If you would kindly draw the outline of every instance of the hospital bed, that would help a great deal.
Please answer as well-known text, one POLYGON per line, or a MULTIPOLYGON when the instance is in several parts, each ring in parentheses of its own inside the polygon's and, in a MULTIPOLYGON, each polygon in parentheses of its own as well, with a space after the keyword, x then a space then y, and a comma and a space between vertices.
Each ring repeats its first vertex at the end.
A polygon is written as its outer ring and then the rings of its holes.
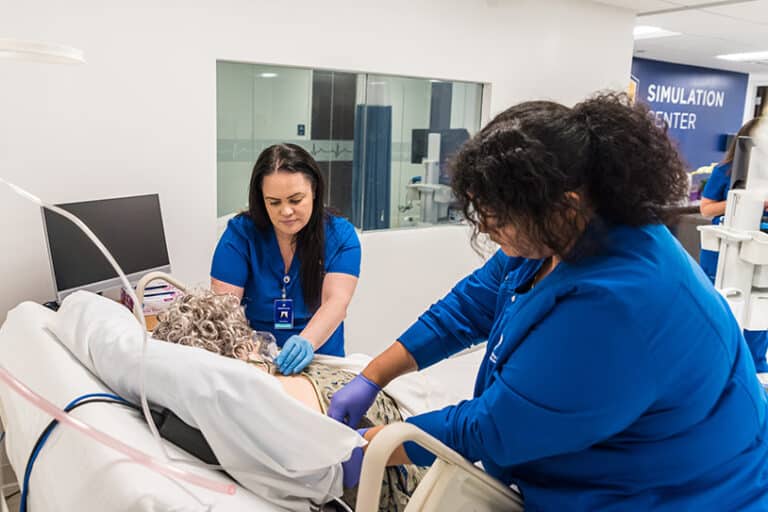
MULTIPOLYGON (((510 511, 522 510, 522 500, 519 494, 490 476, 438 440, 413 425, 405 423, 397 423, 388 426, 380 432, 367 449, 364 459, 355 510, 359 512, 377 511, 383 473, 390 456, 397 447, 407 441, 415 442, 436 455, 437 459, 410 500, 407 510, 426 512, 473 510, 477 512, 510 511)), ((186 292, 187 286, 165 273, 154 272, 142 277, 137 286, 137 294, 141 302, 147 285, 156 280, 163 280, 186 292)), ((134 314, 140 322, 141 311, 138 306, 134 308, 134 314)))
MULTIPOLYGON (((63 510, 94 511, 188 511, 207 510, 200 503, 212 505, 215 512, 275 510, 275 506, 240 486, 235 495, 229 496, 181 485, 128 461, 121 455, 65 427, 59 427, 52 435, 35 465, 30 482, 29 511, 63 510)), ((395 424, 383 430, 369 448, 364 462, 356 511, 377 511, 382 472, 391 451, 405 440, 415 441, 436 454, 439 459, 429 472, 411 500, 408 510, 521 510, 521 501, 518 495, 427 434, 408 424, 395 424)), ((110 391, 101 381, 83 367, 56 339, 46 328, 55 313, 36 304, 23 303, 10 312, 0 332, 0 357, 8 370, 22 379, 31 388, 60 406, 83 393, 110 391)), ((6 427, 8 456, 17 475, 21 475, 36 439, 49 421, 49 417, 3 387, 0 391, 0 412, 6 427)), ((74 415, 97 428, 107 432, 150 454, 158 456, 159 452, 141 416, 135 411, 108 404, 98 404, 75 411, 74 415)), ((170 277, 153 275, 144 279, 138 289, 140 295, 147 283, 160 276, 183 289, 183 285, 170 277)), ((173 457, 190 456, 177 447, 168 446, 173 457)), ((210 478, 224 480, 229 478, 221 472, 205 471, 210 478)))
MULTIPOLYGON (((124 456, 66 427, 59 426, 45 444, 34 466, 30 479, 29 510, 35 512, 77 511, 82 512, 148 512, 171 511, 198 512, 206 509, 184 490, 185 486, 203 502, 215 504, 214 511, 227 512, 244 511, 263 512, 275 510, 274 506, 244 488, 239 488, 234 496, 222 495, 205 490, 181 485, 130 461, 124 456)), ((100 380, 90 373, 57 340, 46 328, 56 313, 37 304, 26 302, 11 310, 5 323, 0 330, 0 358, 2 365, 34 391, 60 406, 83 394, 110 391, 100 380)), ((6 432, 6 447, 9 459, 17 477, 22 477, 30 453, 38 436, 51 418, 2 385, 0 389, 0 412, 6 432)), ((151 455, 159 457, 159 451, 141 415, 133 410, 110 404, 94 404, 79 408, 71 415, 151 455)), ((223 473, 199 470, 200 474, 216 480, 230 481, 223 473)), ((173 457, 190 456, 171 444, 167 447, 173 457)))

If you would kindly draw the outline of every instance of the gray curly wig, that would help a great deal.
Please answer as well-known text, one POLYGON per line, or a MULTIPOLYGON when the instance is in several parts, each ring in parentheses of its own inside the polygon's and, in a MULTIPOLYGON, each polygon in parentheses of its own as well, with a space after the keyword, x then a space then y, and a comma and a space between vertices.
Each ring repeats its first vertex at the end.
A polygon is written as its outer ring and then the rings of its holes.
POLYGON ((258 355, 271 360, 275 340, 271 333, 257 332, 251 329, 238 298, 232 295, 217 295, 207 290, 195 290, 176 299, 167 309, 158 315, 158 324, 153 333, 154 338, 173 343, 201 348, 221 355, 246 361, 258 355))

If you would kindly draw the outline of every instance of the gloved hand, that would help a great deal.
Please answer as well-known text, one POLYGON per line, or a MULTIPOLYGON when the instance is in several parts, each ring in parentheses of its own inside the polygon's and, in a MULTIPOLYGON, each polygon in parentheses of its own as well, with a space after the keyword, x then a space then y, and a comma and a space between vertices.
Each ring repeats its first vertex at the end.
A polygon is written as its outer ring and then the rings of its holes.
MULTIPOLYGON (((343 475, 343 486, 345 489, 354 487, 358 485, 360 478, 363 457, 364 453, 362 447, 356 447, 351 453, 350 458, 342 463, 343 475)), ((369 429, 365 428, 366 429, 359 429, 358 433, 364 437, 365 432, 369 429)))
POLYGON ((357 426, 365 413, 373 403, 377 395, 381 388, 361 374, 359 374, 333 395, 329 406, 328 415, 332 418, 353 428, 357 426))
POLYGON ((312 360, 314 356, 314 346, 306 339, 297 335, 293 335, 285 343, 280 353, 275 360, 279 370, 282 374, 287 375, 295 374, 301 372, 312 360))

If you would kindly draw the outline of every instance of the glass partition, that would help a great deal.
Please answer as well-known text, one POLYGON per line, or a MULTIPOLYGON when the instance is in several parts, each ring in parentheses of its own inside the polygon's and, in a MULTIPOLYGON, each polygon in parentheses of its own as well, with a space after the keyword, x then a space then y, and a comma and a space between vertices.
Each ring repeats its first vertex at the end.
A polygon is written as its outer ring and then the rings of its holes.
POLYGON ((326 205, 353 221, 356 226, 365 230, 429 225, 461 221, 459 213, 454 209, 446 161, 480 127, 483 84, 239 63, 217 62, 217 215, 224 218, 247 208, 249 178, 253 163, 264 148, 278 142, 295 143, 307 149, 316 159, 327 182, 326 205))

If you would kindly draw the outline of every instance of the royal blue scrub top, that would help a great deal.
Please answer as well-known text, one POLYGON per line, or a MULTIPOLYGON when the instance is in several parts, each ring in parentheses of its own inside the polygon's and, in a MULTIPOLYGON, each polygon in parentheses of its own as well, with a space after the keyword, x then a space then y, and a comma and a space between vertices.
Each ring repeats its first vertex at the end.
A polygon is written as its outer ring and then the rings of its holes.
MULTIPOLYGON (((702 197, 708 199, 715 201, 726 201, 730 186, 730 175, 731 163, 726 163, 715 166, 702 192, 702 197)), ((700 265, 712 282, 715 281, 719 252, 702 249, 699 257, 700 265)), ((718 215, 712 219, 712 224, 719 225, 722 221, 723 215, 718 215)))
MULTIPOLYGON (((231 219, 217 246, 213 257, 211 277, 232 285, 244 288, 243 304, 246 316, 254 330, 271 332, 275 335, 278 345, 282 346, 289 337, 302 331, 306 326, 312 315, 305 304, 299 274, 300 262, 298 256, 294 257, 288 273, 290 280, 286 287, 286 297, 293 300, 294 312, 294 328, 275 330, 274 325, 274 301, 282 297, 284 265, 274 230, 271 226, 266 231, 260 231, 248 216, 241 214, 231 219)), ((352 224, 340 217, 328 215, 325 222, 325 250, 324 267, 326 273, 342 273, 359 277, 361 252, 359 239, 352 224)), ((316 352, 325 355, 344 356, 344 332, 343 322, 316 352)))
MULTIPOLYGON (((597 255, 559 264, 552 273, 528 291, 524 290, 541 265, 541 261, 506 257, 501 251, 428 310, 399 339, 423 368, 487 338, 487 350, 478 373, 473 399, 407 419, 472 461, 482 461, 485 470, 507 484, 517 484, 523 493, 526 510, 626 511, 631 510, 768 510, 768 406, 740 329, 727 304, 665 226, 608 227, 606 243, 597 255)), ((406 443, 406 452, 415 464, 429 465, 435 457, 413 443, 406 443)))

